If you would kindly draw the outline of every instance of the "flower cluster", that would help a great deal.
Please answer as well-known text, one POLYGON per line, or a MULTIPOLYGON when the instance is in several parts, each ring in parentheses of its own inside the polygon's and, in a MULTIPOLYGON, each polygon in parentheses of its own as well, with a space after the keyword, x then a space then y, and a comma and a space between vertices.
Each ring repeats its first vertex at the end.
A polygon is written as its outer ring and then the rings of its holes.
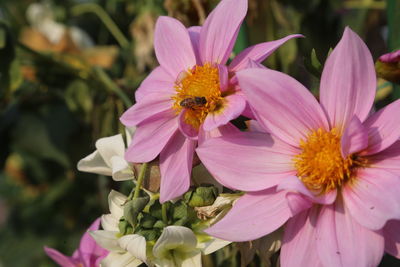
MULTIPOLYGON (((159 66, 144 80, 135 93, 136 103, 120 117, 124 126, 136 128, 127 132, 127 149, 121 135, 100 139, 96 144, 97 151, 80 161, 79 170, 112 176, 115 181, 133 180, 133 191, 127 196, 112 190, 109 196, 110 213, 101 217, 102 229, 90 232, 98 245, 110 252, 101 262, 101 266, 137 266, 144 263, 150 266, 201 266, 201 256, 215 251, 232 242, 253 241, 260 246, 252 250, 262 250, 261 255, 271 255, 280 249, 280 264, 285 267, 298 266, 377 266, 385 251, 400 259, 400 116, 400 100, 392 103, 377 112, 372 112, 376 88, 376 73, 372 57, 367 47, 357 34, 347 27, 340 41, 326 60, 320 82, 319 101, 300 83, 286 74, 264 67, 261 62, 288 40, 303 36, 296 34, 275 41, 258 44, 242 51, 227 64, 241 24, 247 12, 247 0, 222 0, 205 21, 204 25, 187 28, 171 17, 160 17, 156 23, 154 47, 159 66), (148 176, 148 162, 158 162, 160 173, 160 193, 145 189, 143 182, 148 176), (247 129, 239 130, 231 122, 242 115, 250 118, 247 129)), ((397 53, 381 58, 385 62, 399 59, 397 53)), ((242 263, 247 264, 247 258, 242 255, 242 263)), ((260 256, 267 262, 268 256, 260 256)))

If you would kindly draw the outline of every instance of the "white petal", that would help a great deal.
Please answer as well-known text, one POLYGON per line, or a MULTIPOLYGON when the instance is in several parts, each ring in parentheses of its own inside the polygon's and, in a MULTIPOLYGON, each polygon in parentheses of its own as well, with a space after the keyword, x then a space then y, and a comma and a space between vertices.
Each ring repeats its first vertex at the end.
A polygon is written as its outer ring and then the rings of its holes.
POLYGON ((122 253, 114 252, 112 252, 108 254, 106 258, 104 258, 101 262, 101 267, 136 267, 143 263, 142 262, 134 257, 129 253, 127 252, 122 253))
POLYGON ((118 220, 123 216, 123 204, 126 202, 127 198, 126 196, 112 189, 108 197, 108 202, 110 211, 113 217, 118 220))
POLYGON ((109 137, 102 138, 97 140, 95 145, 98 151, 108 166, 111 167, 111 158, 114 156, 119 156, 123 157, 125 152, 125 145, 121 134, 120 134, 109 137))
POLYGON ((119 225, 119 220, 118 220, 111 214, 101 215, 101 224, 103 229, 107 231, 114 231, 118 232, 119 230, 118 223, 119 225))
POLYGON ((199 252, 194 255, 185 259, 182 261, 180 266, 183 267, 200 267, 202 266, 201 259, 201 253, 199 252))
POLYGON ((98 151, 97 150, 92 153, 79 161, 77 165, 77 168, 79 171, 93 173, 102 175, 111 176, 112 172, 111 168, 109 167, 103 159, 98 151))
POLYGON ((192 251, 196 249, 197 239, 193 232, 189 228, 181 226, 167 226, 163 231, 153 248, 153 252, 154 256, 161 259, 164 258, 166 253, 170 250, 178 250, 181 252, 188 252, 192 251))
POLYGON ((113 156, 111 159, 112 172, 112 176, 115 181, 121 181, 130 180, 134 179, 134 174, 129 164, 123 157, 117 156, 113 156))
POLYGON ((212 238, 212 239, 206 242, 202 243, 197 247, 200 247, 204 255, 207 255, 212 253, 232 243, 231 241, 228 241, 217 238, 212 238))
POLYGON ((103 230, 97 230, 95 231, 89 231, 90 235, 91 235, 98 245, 110 251, 122 252, 125 250, 122 250, 118 243, 118 239, 117 236, 118 232, 107 231, 103 230))
POLYGON ((121 247, 122 248, 127 251, 136 258, 144 262, 148 261, 147 260, 146 255, 146 241, 144 237, 136 234, 132 234, 130 235, 126 235, 122 237, 118 240, 118 242, 121 247))

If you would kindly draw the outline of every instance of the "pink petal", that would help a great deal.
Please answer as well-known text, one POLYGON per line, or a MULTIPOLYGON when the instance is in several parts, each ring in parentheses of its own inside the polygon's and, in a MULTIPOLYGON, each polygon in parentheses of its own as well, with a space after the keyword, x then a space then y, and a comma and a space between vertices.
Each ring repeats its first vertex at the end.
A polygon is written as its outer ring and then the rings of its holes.
POLYGON ((341 201, 337 201, 334 205, 323 206, 317 221, 317 250, 320 258, 324 266, 331 267, 365 267, 367 266, 374 267, 378 265, 383 255, 384 245, 384 240, 381 231, 376 232, 368 229, 357 223, 349 213, 349 211, 343 207, 341 201))
POLYGON ((253 240, 261 237, 274 231, 285 223, 292 215, 292 213, 287 205, 284 192, 275 192, 275 188, 270 189, 253 193, 247 193, 235 202, 231 210, 219 221, 204 231, 212 236, 226 240, 238 242, 253 240))
POLYGON ((221 126, 211 131, 205 131, 201 128, 199 129, 198 142, 200 144, 201 144, 206 140, 212 138, 218 137, 226 135, 238 134, 242 132, 241 131, 231 123, 227 123, 227 124, 221 126))
POLYGON ((363 124, 368 131, 369 139, 368 143, 368 147, 365 154, 369 155, 377 153, 387 148, 399 139, 400 135, 400 100, 397 100, 379 111, 370 116, 363 124))
POLYGON ((400 180, 397 175, 381 169, 366 168, 364 169, 360 169, 357 173, 357 179, 354 183, 346 185, 343 189, 343 196, 345 204, 351 214, 358 223, 370 229, 375 230, 381 229, 389 219, 400 219, 400 180))
POLYGON ((244 109, 246 104, 246 100, 244 98, 241 94, 235 93, 237 94, 230 95, 224 98, 225 102, 223 107, 219 110, 217 112, 209 113, 206 118, 203 124, 203 129, 206 131, 210 131, 222 125, 226 124, 232 120, 240 116, 244 109))
POLYGON ((327 204, 331 204, 336 200, 337 192, 336 190, 331 190, 330 192, 322 194, 312 192, 306 188, 306 187, 297 176, 289 176, 285 178, 281 180, 281 181, 277 187, 277 191, 284 190, 288 191, 289 192, 296 192, 301 194, 309 199, 313 202, 315 203, 327 205, 327 204))
POLYGON ((258 121, 264 128, 268 129, 274 135, 291 145, 298 146, 301 139, 306 139, 309 133, 320 128, 328 129, 328 123, 324 114, 320 106, 317 101, 309 91, 301 84, 289 76, 279 72, 268 69, 262 69, 254 68, 240 71, 237 74, 240 86, 253 110, 258 121))
POLYGON ((170 17, 162 16, 157 19, 155 30, 154 46, 157 59, 160 64, 168 73, 174 77, 177 77, 179 73, 193 67, 196 63, 196 58, 188 31, 179 21, 170 17))
POLYGON ((126 126, 135 126, 139 124, 145 120, 161 113, 170 113, 166 116, 172 117, 175 113, 172 108, 173 104, 173 101, 170 94, 160 93, 150 93, 145 95, 141 100, 124 112, 120 119, 121 122, 126 126))
POLYGON ((228 84, 229 86, 228 68, 224 65, 219 64, 217 65, 218 69, 219 77, 220 86, 220 90, 223 92, 224 92, 229 89, 228 84))
POLYGON ((357 34, 354 33, 350 28, 346 27, 342 38, 328 58, 325 64, 322 74, 320 88, 320 101, 328 115, 332 127, 343 130, 355 114, 362 123, 369 113, 373 103, 376 87, 376 77, 373 59, 367 47, 357 34))
POLYGON ((344 159, 349 155, 362 150, 368 146, 368 133, 365 127, 361 123, 359 119, 355 115, 345 129, 341 138, 341 153, 344 159))
POLYGON ((377 168, 386 169, 386 170, 394 173, 399 176, 400 176, 400 141, 396 141, 393 145, 381 152, 368 157, 367 156, 368 162, 371 162, 371 167, 373 168, 377 168))
POLYGON ((257 62, 253 60, 249 59, 247 65, 248 66, 244 68, 257 68, 266 69, 267 67, 258 62, 257 62))
POLYGON ((238 54, 232 61, 229 66, 230 71, 235 72, 240 70, 246 68, 250 59, 256 63, 260 63, 266 59, 269 56, 277 49, 287 41, 293 38, 300 38, 305 36, 298 34, 294 34, 285 37, 278 40, 257 44, 253 46, 247 48, 238 54))
POLYGON ((383 229, 383 232, 385 240, 385 251, 395 257, 400 259, 400 221, 396 220, 391 220, 390 222, 389 220, 383 229))
POLYGON ((157 118, 151 121, 146 121, 142 124, 138 126, 133 137, 132 143, 129 146, 125 154, 125 159, 129 162, 148 162, 156 158, 165 146, 174 133, 178 130, 178 123, 176 117, 160 117, 162 118, 157 118))
POLYGON ((135 95, 136 102, 139 102, 146 95, 150 93, 159 93, 174 94, 174 88, 176 77, 171 76, 165 69, 160 66, 158 66, 145 78, 138 89, 136 90, 135 95))
POLYGON ((62 267, 75 267, 78 263, 70 257, 64 255, 58 251, 52 248, 46 247, 44 247, 45 253, 54 261, 62 267))
POLYGON ((200 159, 206 167, 220 183, 229 188, 246 191, 257 191, 274 186, 280 182, 283 177, 293 175, 295 171, 293 166, 292 159, 293 155, 297 153, 295 149, 267 134, 252 132, 248 132, 238 134, 222 136, 222 137, 209 139, 202 143, 196 151, 200 159))
POLYGON ((185 117, 185 113, 188 111, 185 109, 183 109, 180 113, 178 117, 179 129, 182 134, 187 138, 194 140, 197 140, 198 138, 199 131, 200 130, 196 129, 189 124, 186 123, 184 119, 185 117))
POLYGON ((242 22, 247 12, 247 0, 222 0, 214 10, 210 13, 201 29, 200 36, 200 56, 202 63, 214 63, 225 64, 230 55, 234 45, 242 22))
POLYGON ((196 56, 197 65, 198 64, 200 64, 201 60, 200 61, 199 48, 199 42, 200 36, 201 26, 193 26, 188 28, 189 37, 190 37, 194 52, 196 56))
POLYGON ((80 243, 78 250, 78 254, 80 258, 80 259, 85 265, 86 266, 93 266, 94 262, 99 258, 103 258, 108 255, 109 252, 103 248, 98 245, 89 233, 89 231, 92 231, 99 230, 100 222, 100 218, 97 218, 87 230, 82 237, 80 243))
POLYGON ((281 267, 304 266, 309 266, 318 267, 322 266, 321 262, 318 256, 316 244, 316 230, 315 225, 317 208, 313 208, 313 209, 302 212, 294 217, 289 219, 286 225, 282 242, 281 253, 280 259, 281 259, 281 267))
POLYGON ((189 190, 190 180, 194 150, 197 142, 185 138, 181 133, 177 132, 171 139, 160 154, 160 168, 161 174, 160 197, 160 202, 162 203, 180 196, 189 190))
POLYGON ((256 118, 251 107, 247 101, 246 102, 246 106, 243 112, 242 111, 242 115, 250 119, 255 120, 256 118))

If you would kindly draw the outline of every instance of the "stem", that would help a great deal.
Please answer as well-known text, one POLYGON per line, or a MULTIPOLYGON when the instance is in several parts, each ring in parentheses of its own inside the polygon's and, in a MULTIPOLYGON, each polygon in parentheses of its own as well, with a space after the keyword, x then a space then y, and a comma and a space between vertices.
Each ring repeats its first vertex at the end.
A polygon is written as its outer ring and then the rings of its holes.
POLYGON ((114 37, 120 45, 121 47, 125 48, 129 46, 129 42, 122 32, 120 30, 113 20, 111 18, 104 10, 102 7, 96 4, 92 3, 87 3, 83 4, 79 4, 71 8, 71 12, 74 16, 78 16, 84 13, 93 13, 99 17, 99 18, 114 37))
POLYGON ((139 197, 140 189, 140 188, 145 176, 145 174, 147 170, 148 163, 143 163, 137 181, 134 193, 133 198, 134 199, 139 197))
POLYGON ((163 222, 167 224, 168 222, 167 211, 167 207, 166 203, 163 203, 162 206, 162 218, 163 222))
POLYGON ((132 102, 131 101, 125 93, 117 86, 115 84, 111 79, 105 72, 104 70, 99 67, 94 67, 94 71, 97 76, 102 83, 111 91, 115 93, 124 103, 125 106, 128 107, 132 106, 132 102))

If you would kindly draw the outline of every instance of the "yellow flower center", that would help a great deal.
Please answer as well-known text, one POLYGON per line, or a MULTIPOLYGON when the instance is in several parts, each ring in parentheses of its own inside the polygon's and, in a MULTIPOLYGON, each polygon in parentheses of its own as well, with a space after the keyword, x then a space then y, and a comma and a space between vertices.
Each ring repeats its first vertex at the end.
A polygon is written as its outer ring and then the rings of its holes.
POLYGON ((352 181, 355 177, 357 168, 366 166, 366 159, 353 154, 343 158, 341 154, 341 136, 337 129, 333 129, 329 132, 320 128, 318 130, 311 132, 308 136, 306 141, 302 140, 300 142, 301 153, 295 156, 294 159, 295 167, 297 171, 297 175, 305 185, 309 189, 316 192, 325 193, 336 188, 341 187, 344 183, 352 181))
POLYGON ((202 66, 197 65, 193 68, 188 70, 184 75, 175 85, 176 94, 172 98, 174 101, 173 108, 178 115, 184 108, 186 111, 184 121, 195 129, 199 129, 200 126, 204 121, 208 113, 215 111, 221 108, 223 104, 223 98, 221 94, 218 68, 207 63, 202 66))

